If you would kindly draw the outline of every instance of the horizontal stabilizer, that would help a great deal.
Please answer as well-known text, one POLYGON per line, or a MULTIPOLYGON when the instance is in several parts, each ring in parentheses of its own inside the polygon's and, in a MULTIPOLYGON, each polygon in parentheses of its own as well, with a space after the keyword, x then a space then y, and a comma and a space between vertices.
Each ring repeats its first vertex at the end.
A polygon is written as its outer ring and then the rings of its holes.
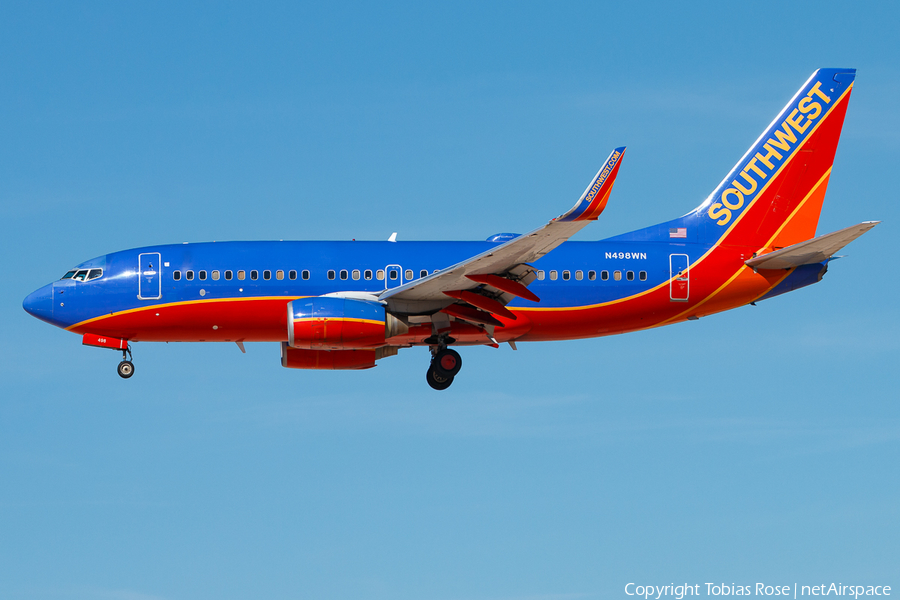
POLYGON ((744 263, 756 270, 765 269, 786 269, 808 264, 820 263, 830 258, 836 252, 877 225, 880 221, 869 221, 827 234, 769 253, 748 260, 744 263))

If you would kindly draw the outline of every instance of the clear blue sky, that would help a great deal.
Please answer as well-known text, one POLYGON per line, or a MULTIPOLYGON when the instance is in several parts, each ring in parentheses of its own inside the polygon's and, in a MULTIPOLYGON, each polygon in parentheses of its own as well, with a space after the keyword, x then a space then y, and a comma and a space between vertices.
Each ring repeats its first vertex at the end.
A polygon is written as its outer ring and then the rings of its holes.
POLYGON ((476 600, 624 598, 625 583, 858 583, 900 586, 900 393, 896 260, 897 190, 893 180, 900 154, 898 9, 891 3, 577 3, 312 4, 7 2, 0 5, 0 238, 7 268, 0 294, 0 597, 18 600, 356 599, 476 600), (465 368, 450 391, 434 394, 425 383, 426 350, 406 350, 369 371, 344 373, 288 371, 280 366, 277 344, 249 344, 245 356, 232 344, 138 344, 134 379, 116 377, 117 356, 27 316, 20 301, 76 263, 107 252, 149 244, 232 239, 387 239, 482 239, 496 232, 529 230, 570 207, 612 147, 629 146, 608 210, 577 239, 597 239, 681 215, 700 203, 816 67, 856 67, 859 71, 819 228, 822 233, 874 218, 884 223, 848 247, 821 284, 752 307, 657 330, 603 339, 464 350, 465 368))

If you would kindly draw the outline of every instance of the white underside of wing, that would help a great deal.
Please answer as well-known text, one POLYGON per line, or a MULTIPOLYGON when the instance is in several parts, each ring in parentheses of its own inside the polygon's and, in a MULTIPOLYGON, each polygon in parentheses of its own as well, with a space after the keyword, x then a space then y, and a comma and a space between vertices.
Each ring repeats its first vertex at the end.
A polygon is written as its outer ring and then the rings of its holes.
POLYGON ((429 276, 386 291, 380 295, 380 300, 386 300, 393 304, 428 301, 439 301, 447 305, 454 301, 443 294, 447 291, 472 288, 475 284, 465 276, 479 274, 504 274, 518 265, 530 263, 540 258, 564 242, 591 221, 566 222, 552 221, 546 225, 530 233, 517 237, 494 248, 429 276))

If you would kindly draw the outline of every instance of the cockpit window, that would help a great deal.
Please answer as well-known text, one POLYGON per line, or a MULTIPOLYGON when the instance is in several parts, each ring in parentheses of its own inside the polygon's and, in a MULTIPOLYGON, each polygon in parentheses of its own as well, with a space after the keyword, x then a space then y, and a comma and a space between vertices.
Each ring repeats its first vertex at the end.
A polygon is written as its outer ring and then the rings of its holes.
POLYGON ((77 281, 88 281, 102 277, 103 269, 97 268, 92 269, 74 269, 67 272, 61 279, 62 280, 71 279, 77 281))

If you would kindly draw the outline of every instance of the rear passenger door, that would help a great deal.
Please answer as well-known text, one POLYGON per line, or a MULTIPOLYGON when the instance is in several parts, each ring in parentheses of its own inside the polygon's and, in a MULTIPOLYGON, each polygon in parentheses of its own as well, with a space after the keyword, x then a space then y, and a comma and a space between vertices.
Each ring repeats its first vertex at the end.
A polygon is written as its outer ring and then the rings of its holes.
POLYGON ((677 302, 686 302, 689 298, 689 257, 685 254, 671 254, 669 258, 670 260, 670 300, 677 302))

